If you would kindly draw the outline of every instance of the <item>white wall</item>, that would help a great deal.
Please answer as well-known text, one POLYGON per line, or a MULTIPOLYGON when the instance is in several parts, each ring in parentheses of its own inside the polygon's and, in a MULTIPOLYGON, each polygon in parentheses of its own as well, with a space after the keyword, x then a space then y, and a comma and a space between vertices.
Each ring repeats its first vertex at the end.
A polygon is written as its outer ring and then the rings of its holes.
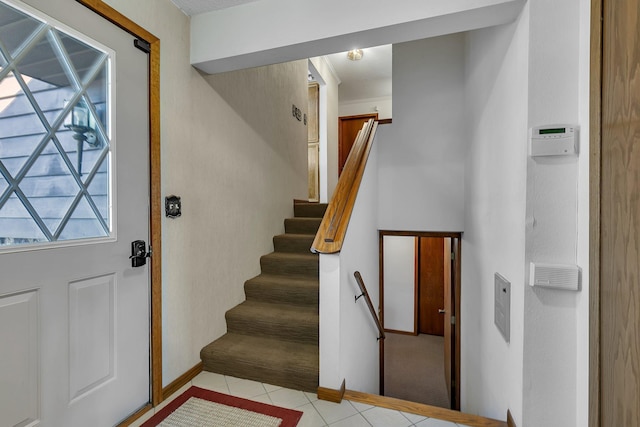
POLYGON ((415 317, 416 265, 416 238, 409 236, 387 236, 383 236, 383 269, 384 291, 383 297, 384 329, 415 333, 415 317))
POLYGON ((582 289, 578 292, 572 292, 526 287, 524 297, 524 364, 523 417, 524 425, 585 426, 588 419, 588 270, 588 191, 589 183, 588 172, 589 160, 588 97, 590 4, 577 0, 543 0, 530 3, 529 82, 528 126, 559 123, 580 125, 580 154, 578 159, 567 159, 562 161, 528 162, 529 177, 539 188, 542 175, 564 179, 552 185, 545 184, 550 191, 554 187, 564 194, 561 202, 530 187, 527 196, 527 213, 536 217, 535 226, 527 226, 525 261, 543 261, 577 263, 582 269, 582 289), (571 188, 563 183, 572 183, 571 188))
POLYGON ((462 231, 464 226, 464 160, 467 148, 464 107, 464 34, 446 36, 393 45, 393 104, 394 118, 392 124, 382 126, 379 131, 379 159, 378 164, 380 177, 379 200, 379 229, 423 231, 462 231))
POLYGON ((461 402, 463 411, 505 420, 507 409, 511 411, 518 426, 541 426, 546 424, 522 423, 523 354, 525 209, 527 139, 528 12, 526 7, 517 23, 471 32, 467 34, 465 91, 467 117, 465 121, 470 145, 466 158, 465 224, 462 245, 461 354, 461 402), (511 282, 510 342, 506 343, 494 323, 494 275, 496 271, 511 282))
POLYGON ((361 293, 353 275, 355 271, 360 271, 375 308, 379 308, 379 275, 377 217, 375 213, 378 194, 377 190, 378 180, 376 164, 377 156, 377 137, 373 145, 356 200, 342 249, 339 254, 320 254, 320 386, 335 389, 339 389, 344 378, 348 389, 377 394, 379 390, 379 359, 378 332, 363 297, 354 302, 354 297, 361 293))
POLYGON ((503 418, 507 407, 513 413, 517 426, 585 426, 588 422, 588 137, 589 4, 576 0, 529 2, 516 24, 473 32, 468 35, 466 88, 469 117, 471 146, 467 160, 466 216, 463 249, 462 352, 463 410, 503 418), (554 123, 569 123, 580 125, 581 152, 577 161, 533 161, 527 159, 528 127, 554 123), (533 289, 528 286, 528 263, 532 261, 576 262, 582 269, 582 288, 579 292, 533 289), (499 272, 512 282, 511 319, 511 342, 504 343, 493 323, 493 272, 499 272), (557 181, 561 175, 569 183, 550 186, 549 179, 557 181), (563 193, 562 199, 551 195, 553 187, 563 193))
POLYGON ((162 221, 163 255, 163 385, 167 384, 199 362, 199 352, 202 347, 226 332, 225 311, 244 300, 243 281, 259 273, 259 256, 272 250, 271 236, 283 231, 283 218, 292 215, 292 199, 307 197, 307 128, 291 116, 291 103, 307 108, 307 61, 248 70, 204 79, 189 63, 190 20, 168 0, 107 0, 109 4, 161 39, 161 85, 162 195, 175 194, 182 197, 183 214, 179 219, 162 221))
POLYGON ((339 116, 346 116, 359 115, 378 112, 378 119, 392 119, 392 97, 383 97, 381 98, 371 98, 348 102, 340 102, 339 107, 339 116))

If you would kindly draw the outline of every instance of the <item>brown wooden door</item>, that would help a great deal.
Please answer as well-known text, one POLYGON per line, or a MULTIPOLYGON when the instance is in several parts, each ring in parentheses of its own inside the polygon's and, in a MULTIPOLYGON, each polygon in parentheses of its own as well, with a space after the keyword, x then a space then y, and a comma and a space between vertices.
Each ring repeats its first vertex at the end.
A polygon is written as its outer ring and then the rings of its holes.
POLYGON ((371 119, 378 120, 378 113, 373 114, 367 114, 363 115, 339 117, 339 122, 338 126, 339 130, 338 153, 338 174, 340 175, 350 152, 353 144, 358 133, 366 122, 371 119))
MULTIPOLYGON (((599 389, 592 393, 600 412, 599 417, 594 416, 591 425, 605 426, 637 426, 640 418, 640 290, 638 282, 640 277, 640 76, 640 0, 616 1, 604 0, 603 5, 602 50, 601 158, 600 211, 592 211, 592 215, 600 214, 600 263, 599 292, 590 304, 596 317, 599 296, 599 348, 594 357, 600 356, 600 364, 595 366, 600 376, 599 389)), ((598 128, 594 126, 592 130, 596 137, 598 128)))
POLYGON ((420 237, 419 242, 419 271, 418 275, 419 281, 419 290, 418 333, 442 336, 445 334, 445 322, 444 317, 440 310, 444 308, 445 300, 445 293, 443 285, 445 278, 445 273, 443 268, 444 258, 443 251, 445 239, 434 237, 420 237))

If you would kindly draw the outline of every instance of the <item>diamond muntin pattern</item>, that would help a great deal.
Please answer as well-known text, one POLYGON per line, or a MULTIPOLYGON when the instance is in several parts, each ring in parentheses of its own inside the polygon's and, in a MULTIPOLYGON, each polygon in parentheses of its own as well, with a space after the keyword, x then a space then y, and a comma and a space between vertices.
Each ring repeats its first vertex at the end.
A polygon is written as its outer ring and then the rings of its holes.
POLYGON ((80 40, 0 1, 0 246, 110 236, 110 169, 109 158, 110 142, 107 134, 109 55, 86 40, 80 40))

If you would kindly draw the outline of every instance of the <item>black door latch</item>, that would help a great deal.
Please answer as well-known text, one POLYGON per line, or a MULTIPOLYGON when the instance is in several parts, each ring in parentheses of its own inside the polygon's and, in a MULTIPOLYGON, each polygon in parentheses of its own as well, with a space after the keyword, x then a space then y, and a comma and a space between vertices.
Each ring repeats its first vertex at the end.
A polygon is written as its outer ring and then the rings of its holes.
POLYGON ((132 267, 140 267, 146 264, 146 258, 150 258, 152 254, 151 247, 149 252, 146 251, 146 245, 145 241, 141 240, 136 240, 131 243, 131 254, 130 258, 132 263, 132 267))

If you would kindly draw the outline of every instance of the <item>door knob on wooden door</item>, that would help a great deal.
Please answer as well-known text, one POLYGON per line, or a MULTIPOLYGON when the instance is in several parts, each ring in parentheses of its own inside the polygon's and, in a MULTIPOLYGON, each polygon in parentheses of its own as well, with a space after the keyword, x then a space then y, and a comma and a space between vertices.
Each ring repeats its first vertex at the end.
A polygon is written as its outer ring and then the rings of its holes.
POLYGON ((440 314, 445 314, 446 312, 446 310, 444 309, 439 309, 438 312, 440 314))

